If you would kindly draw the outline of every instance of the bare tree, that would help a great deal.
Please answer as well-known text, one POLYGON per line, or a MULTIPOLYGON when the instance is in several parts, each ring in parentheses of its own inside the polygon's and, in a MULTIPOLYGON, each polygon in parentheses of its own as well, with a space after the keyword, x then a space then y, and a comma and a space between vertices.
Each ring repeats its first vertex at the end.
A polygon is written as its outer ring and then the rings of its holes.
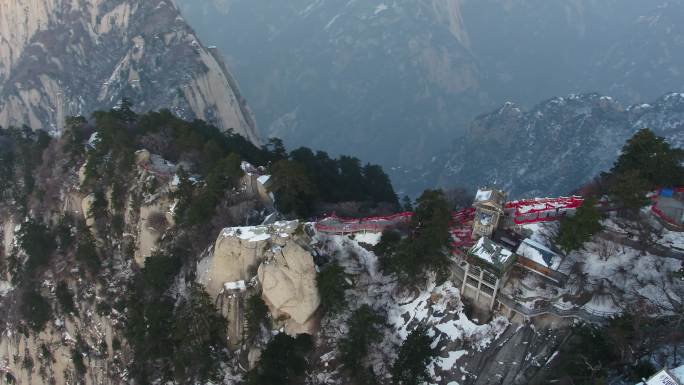
POLYGON ((648 219, 641 215, 637 220, 634 221, 634 227, 639 244, 643 247, 643 251, 655 245, 662 235, 662 228, 656 228, 650 223, 648 219))

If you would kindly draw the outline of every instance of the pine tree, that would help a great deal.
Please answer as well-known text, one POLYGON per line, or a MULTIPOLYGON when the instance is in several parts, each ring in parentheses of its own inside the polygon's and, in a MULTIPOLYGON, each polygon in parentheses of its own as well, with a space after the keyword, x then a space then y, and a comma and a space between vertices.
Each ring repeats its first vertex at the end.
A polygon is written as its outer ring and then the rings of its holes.
POLYGON ((635 211, 650 203, 646 195, 653 186, 647 179, 643 177, 641 172, 637 170, 628 170, 617 175, 613 181, 609 192, 614 201, 618 204, 621 209, 635 211))
POLYGON ((393 230, 385 230, 382 234, 380 241, 373 249, 373 252, 378 256, 380 268, 386 275, 395 272, 393 264, 393 257, 397 252, 402 240, 401 234, 397 231, 393 230))
POLYGON ((73 295, 65 281, 60 281, 56 288, 56 296, 61 307, 64 312, 68 314, 75 312, 75 306, 73 298, 73 295))
POLYGON ((57 243, 53 235, 48 227, 33 220, 29 220, 22 225, 18 235, 19 245, 24 250, 28 257, 25 267, 30 276, 36 269, 48 263, 50 258, 57 247, 57 243))
POLYGON ((432 348, 433 340, 428 334, 428 330, 426 326, 421 325, 411 332, 400 348, 399 355, 391 369, 393 380, 396 385, 418 385, 431 379, 427 368, 438 352, 436 348, 432 348))
POLYGON ((641 129, 623 147, 622 152, 611 171, 615 175, 636 172, 651 185, 647 188, 681 185, 684 184, 684 168, 681 164, 684 160, 684 150, 671 147, 664 138, 656 136, 650 129, 641 129))
POLYGON ((363 168, 363 174, 365 181, 366 194, 368 195, 373 202, 381 202, 390 203, 394 205, 398 205, 398 198, 392 186, 390 179, 380 166, 368 164, 363 168))
POLYGON ((401 241, 395 248, 393 244, 397 239, 386 239, 390 243, 386 243, 379 249, 384 255, 381 260, 381 267, 383 271, 390 272, 396 275, 402 285, 414 284, 424 279, 428 272, 435 272, 440 281, 446 280, 450 261, 448 257, 448 248, 451 235, 449 231, 451 218, 451 211, 442 191, 438 190, 426 190, 417 201, 417 205, 410 226, 409 236, 401 241))
POLYGON ((569 252, 580 249, 594 235, 602 230, 602 226, 600 222, 601 214, 596 206, 596 201, 592 199, 588 199, 584 203, 576 212, 574 216, 566 217, 561 220, 559 232, 556 238, 556 242, 565 252, 569 252))
POLYGON ((271 137, 268 141, 265 147, 270 153, 271 159, 273 161, 277 161, 287 159, 287 152, 284 145, 283 141, 279 138, 271 137))
POLYGON ((224 351, 227 347, 225 333, 228 323, 218 312, 210 296, 198 285, 192 285, 189 289, 187 298, 182 299, 174 316, 173 337, 175 347, 174 358, 174 363, 177 379, 185 383, 194 383, 198 380, 202 382, 212 379, 218 373, 219 365, 224 351))
POLYGON ((96 275, 100 270, 101 262, 91 229, 82 221, 79 221, 77 225, 77 231, 76 258, 79 262, 83 263, 91 274, 96 275))
POLYGON ((133 103, 131 99, 124 97, 120 102, 116 109, 112 110, 112 111, 119 120, 124 123, 131 124, 135 122, 137 118, 136 114, 133 110, 133 103))
POLYGON ((317 277, 317 284, 319 295, 321 300, 321 304, 326 313, 337 314, 347 307, 347 301, 345 297, 345 291, 352 286, 346 281, 348 279, 343 267, 338 264, 333 262, 321 271, 317 277))
POLYGON ((414 209, 412 201, 410 197, 405 195, 402 201, 402 207, 403 211, 408 212, 412 212, 414 209))
POLYGON ((343 362, 347 370, 357 379, 363 379, 368 372, 364 364, 371 345, 382 340, 381 327, 385 321, 384 317, 375 311, 368 305, 363 305, 353 313, 348 323, 349 331, 345 337, 340 341, 340 350, 343 362))
POLYGON ((280 160, 271 167, 273 182, 271 187, 276 197, 276 204, 281 211, 289 214, 293 213, 301 217, 307 217, 311 210, 311 206, 315 199, 315 187, 310 178, 303 165, 294 161, 284 160, 280 160))
POLYGON ((254 294, 248 298, 246 303, 245 318, 247 325, 247 340, 254 340, 259 334, 263 326, 265 326, 268 320, 269 310, 267 306, 259 294, 254 294))
POLYGON ((20 312, 29 327, 36 332, 41 332, 45 327, 51 318, 52 314, 51 306, 39 292, 32 288, 30 288, 24 292, 21 302, 20 312))
POLYGON ((258 365, 248 373, 247 385, 292 385, 305 383, 301 378, 305 373, 308 367, 306 358, 313 346, 313 342, 311 336, 303 334, 293 338, 283 333, 277 335, 271 340, 262 353, 261 358, 258 365))
POLYGON ((181 223, 186 213, 192 202, 194 187, 192 182, 190 179, 188 174, 183 167, 179 167, 177 172, 178 184, 175 191, 173 192, 172 197, 177 200, 174 212, 174 221, 177 223, 181 223))

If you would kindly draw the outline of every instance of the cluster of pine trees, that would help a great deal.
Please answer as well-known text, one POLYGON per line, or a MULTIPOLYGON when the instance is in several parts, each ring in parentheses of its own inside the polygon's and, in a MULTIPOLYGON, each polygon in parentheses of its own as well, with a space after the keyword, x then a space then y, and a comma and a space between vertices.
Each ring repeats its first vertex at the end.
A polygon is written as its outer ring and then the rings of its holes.
POLYGON ((380 166, 367 164, 364 167, 359 159, 347 156, 342 156, 337 159, 331 159, 327 153, 320 151, 315 153, 311 150, 303 147, 292 151, 286 155, 282 142, 276 139, 272 139, 268 146, 280 159, 271 165, 270 170, 273 175, 273 181, 271 188, 276 194, 276 199, 279 209, 286 213, 292 213, 302 217, 307 217, 313 214, 318 203, 323 202, 329 203, 350 202, 368 202, 372 204, 387 203, 397 206, 398 200, 389 178, 380 166))
MULTIPOLYGON (((80 307, 77 296, 65 281, 56 282, 56 306, 36 288, 54 260, 73 260, 83 266, 83 278, 105 284, 114 276, 114 256, 132 259, 135 246, 125 236, 127 211, 130 204, 139 205, 142 195, 135 176, 136 151, 143 149, 181 166, 178 173, 179 184, 174 194, 178 202, 175 212, 176 235, 162 246, 128 282, 116 284, 127 286, 124 297, 101 298, 97 299, 97 311, 103 315, 116 313, 125 316, 123 333, 134 357, 129 373, 136 383, 145 384, 156 378, 183 383, 215 381, 222 363, 228 359, 225 331, 226 323, 203 288, 192 284, 195 278, 186 275, 187 291, 180 299, 173 294, 172 286, 190 270, 206 244, 206 234, 215 234, 213 226, 222 223, 220 207, 227 204, 244 174, 240 164, 245 161, 265 169, 273 175, 271 189, 275 192, 278 209, 285 214, 303 217, 311 215, 320 203, 363 202, 372 206, 381 203, 397 204, 397 199, 388 177, 379 166, 361 163, 358 159, 345 156, 335 159, 324 153, 301 148, 288 153, 280 140, 272 139, 265 147, 258 147, 233 132, 224 133, 202 121, 185 122, 166 110, 136 115, 130 102, 125 99, 116 109, 94 112, 89 120, 81 117, 68 118, 62 138, 51 138, 42 131, 35 132, 27 128, 0 130, 0 195, 3 205, 9 202, 19 218, 27 218, 19 235, 19 245, 26 256, 25 262, 16 256, 3 256, 0 271, 11 273, 21 297, 17 306, 27 332, 40 332, 60 309, 66 315, 78 318, 80 307), (82 193, 94 197, 87 216, 92 229, 83 218, 64 217, 55 222, 54 217, 34 208, 49 205, 42 197, 50 187, 37 175, 47 173, 61 183, 60 175, 73 175, 74 165, 84 165, 84 182, 79 186, 82 193)), ((291 341, 282 335, 271 342, 262 359, 262 365, 250 375, 250 381, 263 384, 276 377, 300 375, 301 358, 311 347, 304 337, 291 341), (282 351, 291 352, 292 360, 280 363, 282 351), (295 369, 268 369, 269 362, 281 368, 293 364, 295 369)), ((263 331, 269 314, 261 298, 255 297, 248 302, 249 338, 256 339, 263 331)), ((83 357, 91 352, 81 338, 71 354, 78 376, 85 376, 87 369, 83 357)), ((153 194, 158 187, 151 178, 142 185, 142 192, 153 194)), ((330 305, 341 300, 336 288, 329 285, 330 305)), ((329 270, 324 280, 340 282, 339 271, 329 270)), ((150 226, 167 229, 166 218, 157 218, 150 226)), ((122 342, 116 339, 114 350, 121 349, 122 342)))
POLYGON ((441 190, 427 190, 417 199, 413 217, 409 227, 407 237, 402 238, 400 234, 393 230, 386 231, 382 236, 381 240, 374 250, 379 257, 382 270, 387 274, 395 275, 403 285, 415 284, 424 281, 428 273, 436 273, 439 281, 444 281, 449 274, 449 244, 451 237, 449 230, 451 222, 451 206, 441 190))
POLYGON ((674 148, 663 138, 656 136, 650 129, 641 129, 624 145, 620 155, 609 172, 603 173, 582 190, 587 199, 584 205, 577 211, 576 215, 563 220, 556 240, 557 244, 566 252, 579 249, 595 234, 602 230, 600 223, 601 213, 597 206, 598 200, 603 200, 604 205, 616 209, 621 216, 635 219, 640 209, 649 204, 648 193, 662 187, 684 186, 684 149, 674 148))

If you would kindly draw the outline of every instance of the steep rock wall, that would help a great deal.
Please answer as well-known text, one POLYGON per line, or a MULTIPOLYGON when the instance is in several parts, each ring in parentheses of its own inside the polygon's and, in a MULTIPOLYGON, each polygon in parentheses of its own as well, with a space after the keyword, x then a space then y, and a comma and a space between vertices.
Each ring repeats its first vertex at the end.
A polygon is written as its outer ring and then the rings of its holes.
POLYGON ((154 110, 168 108, 181 117, 188 119, 198 118, 206 120, 225 130, 232 130, 259 144, 255 121, 234 80, 221 60, 202 45, 171 2, 163 1, 120 0, 105 2, 101 0, 19 0, 0 4, 0 123, 1 127, 28 125, 35 129, 46 129, 57 134, 62 129, 66 116, 87 115, 94 110, 112 108, 123 96, 132 99, 139 110, 154 110))

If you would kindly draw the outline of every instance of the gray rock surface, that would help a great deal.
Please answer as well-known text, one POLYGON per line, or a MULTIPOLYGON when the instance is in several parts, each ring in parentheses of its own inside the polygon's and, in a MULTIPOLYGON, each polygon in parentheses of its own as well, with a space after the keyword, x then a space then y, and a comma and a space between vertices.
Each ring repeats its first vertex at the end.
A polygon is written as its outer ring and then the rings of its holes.
POLYGON ((67 116, 88 115, 95 110, 112 108, 124 97, 131 99, 139 112, 167 108, 184 119, 202 118, 225 130, 232 129, 255 143, 259 142, 254 118, 231 75, 216 52, 204 47, 170 0, 117 0, 104 2, 99 0, 17 0, 4 3, 0 15, 0 127, 27 125, 35 129, 45 129, 57 134, 61 130, 67 116))

